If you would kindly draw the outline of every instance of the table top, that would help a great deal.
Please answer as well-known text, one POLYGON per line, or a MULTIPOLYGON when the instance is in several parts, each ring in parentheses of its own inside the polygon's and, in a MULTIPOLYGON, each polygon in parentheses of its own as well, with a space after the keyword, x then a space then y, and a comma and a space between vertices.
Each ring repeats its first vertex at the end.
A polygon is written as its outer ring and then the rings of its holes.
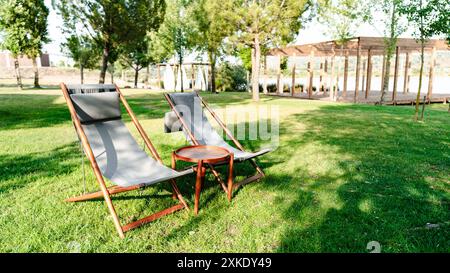
POLYGON ((198 145, 189 146, 183 147, 179 149, 174 152, 176 157, 184 161, 192 162, 196 162, 200 160, 211 163, 225 160, 230 157, 230 152, 224 148, 218 146, 198 145))

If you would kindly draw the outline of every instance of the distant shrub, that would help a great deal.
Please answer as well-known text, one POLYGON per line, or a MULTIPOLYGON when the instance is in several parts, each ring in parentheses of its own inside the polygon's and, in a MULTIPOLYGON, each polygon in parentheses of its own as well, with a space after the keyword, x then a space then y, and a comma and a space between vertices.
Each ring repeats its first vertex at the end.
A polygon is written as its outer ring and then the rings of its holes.
POLYGON ((217 70, 216 79, 216 87, 218 91, 247 91, 247 70, 243 66, 239 65, 234 65, 227 62, 223 62, 217 70))

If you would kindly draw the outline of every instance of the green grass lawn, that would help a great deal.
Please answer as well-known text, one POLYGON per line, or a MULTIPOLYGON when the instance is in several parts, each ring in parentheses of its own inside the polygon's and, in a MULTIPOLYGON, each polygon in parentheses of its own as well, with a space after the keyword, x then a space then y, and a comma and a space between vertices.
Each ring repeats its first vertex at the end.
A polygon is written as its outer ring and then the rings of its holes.
MULTIPOLYGON (((202 195, 199 215, 181 211, 129 232, 123 240, 118 237, 103 200, 71 204, 62 201, 66 198, 83 193, 81 161, 78 143, 66 105, 58 90, 25 90, 21 92, 2 87, 0 94, 0 252, 70 252, 78 243, 82 252, 369 252, 366 248, 369 241, 379 241, 383 252, 450 252, 450 116, 447 105, 435 105, 427 109, 424 123, 412 122, 413 108, 326 103, 322 102, 263 97, 260 104, 278 105, 280 110, 280 146, 274 151, 258 159, 268 176, 260 182, 247 185, 236 192, 231 205, 215 180, 209 175, 202 195)), ((126 90, 124 92, 165 163, 169 166, 171 151, 186 144, 181 133, 168 135, 163 133, 163 114, 169 109, 161 93, 126 90)), ((163 183, 154 187, 115 196, 113 201, 123 223, 137 219, 174 204, 167 185, 163 183)), ((228 93, 216 95, 204 94, 205 99, 216 107, 228 105, 234 107, 252 104, 250 96, 246 93, 228 93)), ((178 181, 180 188, 191 205, 193 201, 194 174, 178 181)), ((87 190, 92 191, 99 189, 87 161, 87 190)), ((263 141, 243 141, 245 147, 255 150, 267 144, 263 141)), ((251 173, 246 163, 237 166, 237 173, 242 175, 251 173)), ((127 126, 137 135, 127 115, 127 126)))

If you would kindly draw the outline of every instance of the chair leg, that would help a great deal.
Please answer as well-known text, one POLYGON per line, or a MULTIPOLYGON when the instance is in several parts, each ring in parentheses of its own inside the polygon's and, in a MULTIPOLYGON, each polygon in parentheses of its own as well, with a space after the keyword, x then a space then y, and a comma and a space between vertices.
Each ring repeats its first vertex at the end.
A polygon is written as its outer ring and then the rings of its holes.
MULTIPOLYGON (((104 196, 102 191, 98 191, 96 192, 95 192, 84 194, 80 196, 72 197, 65 200, 67 202, 77 202, 90 200, 94 199, 98 199, 104 196)), ((109 194, 112 195, 119 193, 125 192, 137 189, 142 187, 142 185, 136 185, 132 186, 126 187, 115 186, 108 188, 107 189, 109 194)))
POLYGON ((187 203, 185 201, 175 181, 173 180, 171 180, 170 183, 173 189, 173 195, 175 195, 178 200, 182 203, 185 209, 189 211, 189 207, 187 203))
POLYGON ((113 219, 114 224, 119 235, 119 237, 123 239, 125 236, 124 237, 124 232, 114 207, 111 200, 110 196, 106 188, 107 187, 102 187, 102 191, 104 195, 105 202, 107 203, 107 206, 113 219))
POLYGON ((229 168, 228 181, 228 201, 231 202, 233 189, 233 183, 234 179, 233 174, 234 156, 232 153, 230 156, 229 168))

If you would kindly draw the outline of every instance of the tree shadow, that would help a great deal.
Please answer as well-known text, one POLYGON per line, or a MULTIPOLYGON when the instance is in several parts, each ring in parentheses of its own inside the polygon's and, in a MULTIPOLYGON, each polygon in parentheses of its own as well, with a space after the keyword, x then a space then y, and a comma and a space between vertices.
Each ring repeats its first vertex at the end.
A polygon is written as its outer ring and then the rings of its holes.
MULTIPOLYGON (((450 241, 448 219, 450 219, 450 194, 448 171, 450 167, 450 129, 447 113, 433 113, 433 119, 424 124, 413 123, 411 108, 376 107, 353 105, 325 105, 316 110, 294 115, 284 120, 280 131, 280 135, 292 135, 299 134, 297 138, 285 141, 282 145, 296 147, 299 153, 309 145, 319 144, 330 151, 330 155, 336 154, 335 163, 327 171, 315 170, 314 165, 296 178, 296 184, 287 188, 273 187, 283 195, 294 197, 294 201, 283 212, 283 217, 292 224, 284 233, 278 247, 277 252, 367 252, 367 244, 371 241, 380 242, 383 252, 445 252, 449 251, 450 241), (313 194, 314 203, 305 203, 305 192, 313 194), (304 123, 306 130, 300 133, 296 131, 294 124, 304 123), (439 223, 439 228, 426 229, 427 223, 439 223), (315 216, 314 221, 304 215, 315 216)), ((285 157, 293 156, 287 151, 285 157)))
POLYGON ((0 155, 0 193, 4 193, 24 187, 30 183, 42 177, 52 177, 69 173, 78 168, 79 167, 71 162, 80 156, 78 146, 74 143, 55 148, 49 152, 41 153, 30 153, 26 155, 0 155))

